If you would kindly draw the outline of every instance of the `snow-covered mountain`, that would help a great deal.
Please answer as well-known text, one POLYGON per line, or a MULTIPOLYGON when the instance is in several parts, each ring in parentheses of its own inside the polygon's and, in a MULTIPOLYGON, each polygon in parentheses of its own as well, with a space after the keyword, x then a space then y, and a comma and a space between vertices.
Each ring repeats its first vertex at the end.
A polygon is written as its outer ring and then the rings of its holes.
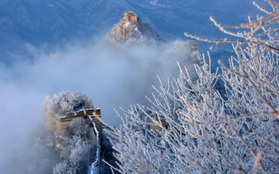
POLYGON ((220 34, 209 20, 209 16, 215 16, 220 22, 227 23, 235 23, 240 22, 247 18, 247 15, 251 15, 257 11, 255 7, 253 7, 251 0, 215 0, 211 1, 197 0, 189 0, 185 1, 179 0, 174 1, 170 0, 153 0, 135 1, 127 0, 131 6, 132 6, 136 9, 135 12, 142 16, 149 18, 160 31, 166 35, 170 37, 176 36, 182 38, 185 31, 192 33, 211 36, 218 36, 220 34))
POLYGON ((224 23, 236 23, 242 21, 250 14, 255 13, 256 8, 252 7, 252 2, 249 0, 228 0, 224 1, 220 0, 209 1, 199 0, 190 0, 186 1, 178 0, 174 1, 168 0, 145 0, 141 1, 123 0, 120 1, 116 0, 71 0, 67 1, 59 0, 39 0, 35 1, 19 0, 2 0, 0 3, 0 58, 1 62, 6 61, 10 62, 17 58, 22 59, 22 56, 28 57, 32 57, 32 54, 28 54, 36 48, 43 48, 45 51, 62 46, 66 43, 74 40, 85 41, 101 33, 106 33, 122 16, 124 11, 132 10, 144 20, 149 22, 158 32, 164 39, 185 38, 182 33, 186 32, 212 37, 221 36, 221 33, 209 22, 209 16, 216 16, 218 20, 224 23))
POLYGON ((129 9, 129 5, 123 2, 104 0, 100 1, 80 0, 72 0, 68 1, 58 0, 40 0, 36 1, 14 0, 13 1, 5 0, 0 2, 0 53, 1 51, 0 59, 6 61, 15 58, 19 55, 24 55, 35 47, 43 48, 45 50, 58 47, 71 40, 84 40, 89 37, 90 38, 94 35, 104 32, 110 28, 112 24, 118 20, 125 10, 129 9))

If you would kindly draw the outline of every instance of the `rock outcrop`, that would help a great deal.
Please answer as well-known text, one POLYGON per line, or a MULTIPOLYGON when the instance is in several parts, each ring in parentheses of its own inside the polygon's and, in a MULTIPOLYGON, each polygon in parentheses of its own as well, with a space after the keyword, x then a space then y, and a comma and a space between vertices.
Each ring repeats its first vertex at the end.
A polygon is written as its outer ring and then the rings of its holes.
POLYGON ((153 41, 157 42, 160 40, 159 36, 156 31, 152 28, 151 24, 140 19, 134 12, 130 11, 126 12, 125 11, 123 18, 118 22, 120 23, 115 24, 111 31, 110 30, 109 35, 110 39, 113 44, 136 43, 141 43, 147 41, 153 41))

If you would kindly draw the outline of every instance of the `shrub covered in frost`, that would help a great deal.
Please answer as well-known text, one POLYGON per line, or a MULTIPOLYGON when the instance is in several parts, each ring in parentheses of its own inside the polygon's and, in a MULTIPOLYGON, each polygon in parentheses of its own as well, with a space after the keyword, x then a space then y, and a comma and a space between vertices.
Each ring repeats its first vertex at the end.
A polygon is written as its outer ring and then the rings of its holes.
POLYGON ((279 62, 278 58, 279 52, 278 30, 279 14, 279 4, 270 0, 266 1, 272 6, 270 12, 255 3, 258 8, 267 15, 259 16, 254 20, 249 19, 248 23, 237 26, 231 26, 221 25, 211 18, 215 25, 222 31, 237 38, 233 40, 224 39, 220 40, 211 40, 187 34, 187 36, 196 39, 218 44, 223 43, 232 43, 235 54, 229 60, 227 65, 221 62, 221 72, 217 74, 211 71, 210 59, 206 61, 203 55, 203 65, 196 65, 197 79, 192 79, 187 71, 181 68, 180 77, 171 81, 166 85, 162 85, 155 91, 159 94, 150 99, 151 106, 147 107, 140 105, 133 106, 122 116, 123 124, 120 128, 111 128, 110 134, 114 137, 112 141, 113 147, 117 152, 116 157, 119 161, 118 168, 113 168, 122 173, 170 173, 174 174, 197 173, 277 173, 279 169, 279 62), (222 90, 216 85, 216 81, 223 81, 222 90), (229 31, 231 27, 235 29, 229 31))
POLYGON ((88 167, 94 159, 95 155, 96 143, 96 138, 93 132, 90 121, 86 119, 82 118, 75 118, 72 122, 65 130, 64 134, 60 135, 60 139, 62 139, 63 143, 61 143, 61 150, 59 150, 60 156, 60 162, 56 164, 52 172, 56 174, 67 173, 87 173, 88 167))
POLYGON ((47 96, 44 103, 46 113, 54 114, 57 116, 65 115, 68 112, 74 112, 84 108, 91 108, 93 107, 93 103, 91 99, 85 95, 79 94, 80 93, 75 94, 69 91, 62 91, 62 92, 55 94, 52 96, 47 96))

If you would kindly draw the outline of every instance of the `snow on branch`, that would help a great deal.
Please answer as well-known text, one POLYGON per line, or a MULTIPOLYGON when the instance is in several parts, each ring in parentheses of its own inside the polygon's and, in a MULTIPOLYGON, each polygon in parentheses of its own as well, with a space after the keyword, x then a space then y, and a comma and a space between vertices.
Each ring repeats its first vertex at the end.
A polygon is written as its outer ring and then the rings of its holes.
POLYGON ((266 12, 266 16, 258 16, 254 21, 249 17, 249 23, 244 23, 237 25, 228 25, 220 24, 214 17, 210 17, 210 19, 217 28, 224 33, 231 36, 235 37, 237 39, 226 39, 228 38, 220 39, 210 39, 202 37, 187 33, 184 33, 185 36, 196 40, 212 43, 214 43, 217 45, 224 43, 234 43, 247 44, 251 43, 266 47, 278 53, 279 51, 278 43, 279 43, 278 37, 279 29, 278 31, 279 17, 279 4, 272 1, 268 1, 268 2, 272 8, 272 11, 267 11, 257 3, 254 3, 257 8, 261 10, 266 12), (234 30, 228 30, 232 28, 234 30))
POLYGON ((221 31, 237 38, 236 40, 220 39, 221 40, 208 39, 188 34, 184 34, 191 38, 216 44, 232 43, 232 50, 235 54, 228 58, 228 64, 220 62, 220 74, 212 73, 210 61, 203 59, 203 63, 195 65, 196 78, 190 78, 188 72, 180 67, 180 74, 177 79, 169 80, 167 84, 161 84, 152 95, 149 106, 137 105, 132 106, 121 117, 124 125, 107 131, 114 137, 111 141, 116 152, 115 155, 118 161, 118 171, 122 173, 173 173, 177 174, 194 173, 275 173, 279 171, 279 79, 279 43, 278 39, 279 5, 271 0, 267 0, 272 10, 264 16, 258 16, 256 20, 251 20, 247 23, 234 26, 222 25, 212 18, 212 20, 221 31))

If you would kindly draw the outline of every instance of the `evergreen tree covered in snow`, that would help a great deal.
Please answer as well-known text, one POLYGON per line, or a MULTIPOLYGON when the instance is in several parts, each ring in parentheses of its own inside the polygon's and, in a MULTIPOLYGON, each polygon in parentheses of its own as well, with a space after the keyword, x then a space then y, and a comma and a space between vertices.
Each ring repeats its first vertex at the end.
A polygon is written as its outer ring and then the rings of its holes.
POLYGON ((123 173, 234 173, 275 173, 279 171, 279 69, 278 61, 279 47, 278 37, 279 4, 270 0, 266 1, 271 7, 269 11, 254 3, 265 15, 259 16, 254 20, 249 18, 249 22, 236 26, 228 26, 217 23, 215 19, 210 18, 220 30, 237 38, 233 40, 226 39, 212 40, 186 34, 189 37, 196 39, 218 44, 225 43, 231 43, 235 54, 228 61, 228 65, 220 61, 221 68, 219 73, 212 72, 210 57, 201 56, 203 63, 195 66, 196 75, 193 79, 185 68, 180 68, 180 77, 172 80, 166 85, 162 85, 156 90, 157 94, 150 99, 152 106, 148 107, 140 105, 133 106, 122 116, 123 124, 120 128, 111 128, 110 135, 114 137, 111 141, 116 151, 115 155, 119 162, 118 167, 113 169, 123 173), (223 81, 222 86, 216 85, 218 81, 223 81))

